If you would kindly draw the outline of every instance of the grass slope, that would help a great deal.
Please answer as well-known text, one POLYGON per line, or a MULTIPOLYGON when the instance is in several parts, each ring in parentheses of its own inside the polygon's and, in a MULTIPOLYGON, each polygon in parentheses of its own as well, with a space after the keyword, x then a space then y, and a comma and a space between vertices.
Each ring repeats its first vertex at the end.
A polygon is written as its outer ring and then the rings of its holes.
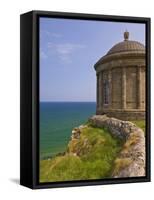
POLYGON ((146 124, 145 120, 138 120, 134 121, 131 121, 144 131, 145 134, 145 128, 146 124))
POLYGON ((110 176, 113 164, 114 161, 118 153, 121 149, 122 145, 121 141, 117 139, 112 137, 108 131, 104 129, 97 128, 91 127, 89 124, 87 127, 83 128, 79 139, 70 141, 68 145, 68 153, 63 156, 58 156, 54 158, 46 160, 40 160, 40 182, 55 182, 59 181, 80 180, 95 179, 99 179, 110 176), (78 152, 77 156, 72 153, 78 152))

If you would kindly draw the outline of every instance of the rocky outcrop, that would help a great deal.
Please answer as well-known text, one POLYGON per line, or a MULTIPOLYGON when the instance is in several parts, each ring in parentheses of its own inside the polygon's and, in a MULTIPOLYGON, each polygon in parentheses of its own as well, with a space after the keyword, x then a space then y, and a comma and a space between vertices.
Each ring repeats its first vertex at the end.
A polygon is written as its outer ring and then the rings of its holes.
POLYGON ((145 139, 144 132, 138 127, 134 124, 132 122, 119 120, 115 118, 110 118, 105 115, 96 115, 89 119, 90 124, 95 127, 103 128, 107 128, 114 137, 117 137, 124 141, 124 144, 122 149, 117 159, 115 160, 112 175, 114 178, 123 177, 128 177, 145 176, 145 139))
POLYGON ((91 144, 89 143, 88 138, 84 138, 83 136, 81 140, 82 129, 87 128, 87 126, 86 125, 82 125, 78 127, 75 127, 72 131, 71 140, 70 140, 68 145, 67 154, 77 156, 81 156, 88 153, 91 148, 91 144))

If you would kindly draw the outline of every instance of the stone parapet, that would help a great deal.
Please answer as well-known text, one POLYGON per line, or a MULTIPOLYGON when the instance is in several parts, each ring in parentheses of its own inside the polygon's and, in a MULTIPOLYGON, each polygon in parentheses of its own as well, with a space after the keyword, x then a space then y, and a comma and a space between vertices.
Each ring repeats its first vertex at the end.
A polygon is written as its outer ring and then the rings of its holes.
POLYGON ((115 118, 110 118, 105 115, 96 115, 88 119, 92 126, 93 126, 101 128, 107 128, 111 133, 114 137, 117 137, 123 141, 124 141, 124 144, 122 149, 119 155, 116 159, 114 163, 112 175, 112 177, 116 178, 121 177, 130 177, 145 176, 145 139, 144 132, 138 127, 134 124, 132 122, 119 120, 115 118))

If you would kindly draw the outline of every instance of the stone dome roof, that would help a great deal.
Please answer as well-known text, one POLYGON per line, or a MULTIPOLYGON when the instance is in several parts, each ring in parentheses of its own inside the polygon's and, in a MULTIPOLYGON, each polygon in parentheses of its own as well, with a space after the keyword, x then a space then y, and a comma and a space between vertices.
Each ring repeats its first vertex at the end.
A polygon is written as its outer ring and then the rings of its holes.
POLYGON ((125 41, 118 43, 115 45, 108 51, 107 55, 113 54, 115 53, 126 52, 133 51, 140 52, 144 52, 145 50, 145 46, 142 44, 136 41, 126 40, 128 41, 125 41))
POLYGON ((145 56, 145 46, 141 43, 137 41, 129 40, 129 32, 125 31, 127 32, 124 32, 124 41, 120 42, 116 44, 102 57, 98 60, 94 66, 95 70, 96 69, 98 65, 102 64, 115 59, 120 58, 127 58, 131 56, 135 57, 142 56, 142 57, 145 56))
POLYGON ((113 53, 127 52, 131 52, 133 51, 141 53, 139 52, 145 52, 145 46, 139 42, 135 41, 129 40, 129 32, 125 31, 127 32, 124 32, 124 41, 120 42, 115 45, 108 51, 106 55, 115 54, 113 53))

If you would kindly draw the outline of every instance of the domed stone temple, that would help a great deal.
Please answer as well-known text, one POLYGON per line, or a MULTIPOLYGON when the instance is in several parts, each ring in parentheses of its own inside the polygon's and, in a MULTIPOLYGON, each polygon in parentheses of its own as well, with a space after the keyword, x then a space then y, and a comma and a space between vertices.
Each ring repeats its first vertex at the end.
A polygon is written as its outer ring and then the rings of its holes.
POLYGON ((125 31, 124 34, 124 41, 120 42, 116 44, 96 63, 94 67, 96 71, 97 79, 97 107, 96 114, 105 114, 110 117, 118 118, 124 120, 128 120, 145 119, 145 54, 145 46, 137 41, 129 40, 129 32, 125 31))

